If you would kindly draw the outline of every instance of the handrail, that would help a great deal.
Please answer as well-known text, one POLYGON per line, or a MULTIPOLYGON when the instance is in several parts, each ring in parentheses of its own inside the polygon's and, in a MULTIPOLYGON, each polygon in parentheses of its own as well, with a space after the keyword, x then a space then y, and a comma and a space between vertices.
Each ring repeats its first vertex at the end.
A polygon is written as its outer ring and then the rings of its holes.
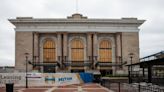
POLYGON ((128 62, 102 62, 98 61, 96 64, 97 67, 97 65, 104 66, 121 66, 127 63, 128 62))
POLYGON ((60 65, 58 61, 53 61, 55 62, 30 62, 28 63, 34 66, 43 66, 47 65, 52 66, 56 65, 60 67, 60 65))
POLYGON ((89 62, 88 60, 86 61, 68 61, 62 62, 67 66, 88 66, 92 65, 92 62, 89 62))

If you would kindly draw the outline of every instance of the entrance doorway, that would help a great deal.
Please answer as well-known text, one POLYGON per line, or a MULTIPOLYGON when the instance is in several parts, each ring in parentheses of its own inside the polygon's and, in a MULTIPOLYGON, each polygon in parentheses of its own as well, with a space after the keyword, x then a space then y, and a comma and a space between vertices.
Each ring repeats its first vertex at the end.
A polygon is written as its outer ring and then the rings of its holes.
POLYGON ((111 70, 100 70, 101 75, 103 76, 108 75, 110 75, 114 72, 111 70))
POLYGON ((55 73, 56 71, 55 70, 55 66, 44 66, 44 67, 43 71, 44 69, 44 73, 55 73))
POLYGON ((72 68, 71 73, 76 73, 85 72, 84 69, 79 70, 81 69, 73 69, 72 68))

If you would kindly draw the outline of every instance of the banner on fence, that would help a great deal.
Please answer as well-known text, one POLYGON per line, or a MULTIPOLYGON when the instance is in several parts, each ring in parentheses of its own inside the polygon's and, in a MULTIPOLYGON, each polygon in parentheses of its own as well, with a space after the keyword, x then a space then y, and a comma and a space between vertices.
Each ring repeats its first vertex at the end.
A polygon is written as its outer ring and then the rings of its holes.
MULTIPOLYGON (((28 84, 30 86, 60 86, 74 84, 78 84, 82 83, 81 79, 78 73, 29 73, 27 74, 28 84)), ((15 86, 25 86, 26 76, 26 74, 24 73, 0 73, 0 86, 4 86, 7 83, 14 83, 15 86)))
POLYGON ((22 84, 23 84, 25 79, 25 73, 0 73, 0 86, 3 86, 7 83, 22 84))

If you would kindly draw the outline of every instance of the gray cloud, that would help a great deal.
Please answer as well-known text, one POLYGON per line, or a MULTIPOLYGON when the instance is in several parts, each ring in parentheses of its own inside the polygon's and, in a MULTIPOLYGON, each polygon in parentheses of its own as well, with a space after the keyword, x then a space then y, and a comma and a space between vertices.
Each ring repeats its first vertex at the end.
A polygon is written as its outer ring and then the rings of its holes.
MULTIPOLYGON (((79 12, 86 16, 90 18, 111 18, 132 17, 136 17, 140 19, 144 19, 147 20, 140 28, 140 50, 141 54, 140 55, 141 57, 158 52, 159 51, 164 50, 164 25, 163 27, 164 21, 164 0, 135 0, 137 1, 131 0, 79 0, 79 12)), ((26 16, 41 17, 45 18, 50 17, 54 17, 56 18, 60 17, 64 18, 71 15, 71 14, 75 13, 75 0, 1 0, 0 3, 0 56, 0 65, 14 65, 15 55, 15 37, 14 26, 10 23, 9 23, 7 19, 10 18, 14 18, 18 16, 26 16)))

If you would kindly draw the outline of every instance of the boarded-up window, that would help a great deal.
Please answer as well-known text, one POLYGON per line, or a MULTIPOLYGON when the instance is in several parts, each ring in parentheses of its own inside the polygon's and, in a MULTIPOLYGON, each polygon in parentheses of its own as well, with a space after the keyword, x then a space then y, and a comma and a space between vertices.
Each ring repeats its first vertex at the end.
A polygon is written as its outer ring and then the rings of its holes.
POLYGON ((74 61, 84 61, 84 46, 83 42, 79 39, 74 39, 71 43, 71 60, 74 61))
POLYGON ((102 62, 112 62, 112 51, 111 42, 107 40, 104 40, 100 42, 99 47, 99 61, 102 62))
POLYGON ((44 41, 43 50, 43 61, 46 62, 55 62, 56 60, 56 52, 55 48, 56 50, 55 43, 54 41, 50 39, 46 39, 45 43, 44 41))

